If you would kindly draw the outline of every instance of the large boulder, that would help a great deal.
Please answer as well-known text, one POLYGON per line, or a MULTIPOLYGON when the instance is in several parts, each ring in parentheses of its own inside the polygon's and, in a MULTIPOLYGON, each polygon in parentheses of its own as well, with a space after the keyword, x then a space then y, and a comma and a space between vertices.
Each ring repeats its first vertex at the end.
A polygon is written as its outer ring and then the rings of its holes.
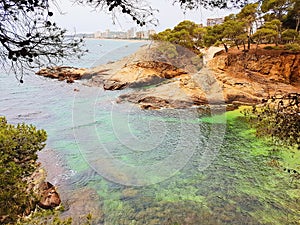
POLYGON ((103 88, 106 90, 120 90, 128 87, 131 88, 138 88, 162 83, 164 81, 187 74, 187 72, 182 69, 178 68, 167 63, 154 61, 143 61, 139 62, 127 65, 127 64, 123 66, 117 70, 107 78, 103 83, 103 88))
POLYGON ((44 209, 52 209, 60 205, 61 201, 60 197, 56 190, 56 189, 52 184, 48 182, 45 182, 41 184, 39 188, 40 194, 40 199, 38 203, 39 206, 44 209))

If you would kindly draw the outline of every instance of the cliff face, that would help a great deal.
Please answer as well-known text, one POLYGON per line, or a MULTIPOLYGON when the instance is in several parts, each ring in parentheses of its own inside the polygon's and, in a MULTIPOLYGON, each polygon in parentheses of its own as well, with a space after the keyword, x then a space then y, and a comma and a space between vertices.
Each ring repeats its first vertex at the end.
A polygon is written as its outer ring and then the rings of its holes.
POLYGON ((252 104, 260 102, 262 99, 275 94, 282 94, 300 91, 300 53, 295 53, 283 51, 258 49, 245 53, 238 51, 220 54, 211 60, 208 64, 215 72, 216 79, 222 83, 226 103, 241 104, 252 104))
POLYGON ((262 76, 262 77, 274 82, 280 82, 293 85, 300 82, 300 53, 291 52, 276 50, 268 50, 258 49, 245 53, 241 52, 235 53, 223 54, 216 57, 213 61, 216 66, 212 66, 216 69, 219 69, 225 71, 237 73, 245 73, 250 72, 255 73, 262 76))

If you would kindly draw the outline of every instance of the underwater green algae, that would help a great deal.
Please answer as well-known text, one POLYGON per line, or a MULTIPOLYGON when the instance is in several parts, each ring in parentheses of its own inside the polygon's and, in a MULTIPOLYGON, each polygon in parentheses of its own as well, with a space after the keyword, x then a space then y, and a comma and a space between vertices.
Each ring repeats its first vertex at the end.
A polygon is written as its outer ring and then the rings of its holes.
MULTIPOLYGON (((238 116, 230 118, 236 121, 232 123, 233 127, 248 144, 246 150, 248 150, 251 155, 259 158, 268 166, 264 168, 260 168, 260 170, 265 172, 260 177, 259 186, 255 186, 249 179, 243 179, 243 182, 237 187, 238 193, 244 193, 250 196, 256 197, 259 201, 262 207, 259 207, 258 210, 251 212, 251 215, 263 224, 299 224, 300 218, 300 208, 298 202, 300 198, 300 189, 299 191, 300 184, 299 179, 292 185, 290 175, 286 172, 282 171, 284 167, 292 168, 299 167, 299 153, 295 148, 281 147, 280 149, 272 143, 271 138, 258 138, 255 134, 256 131, 247 123, 241 123, 239 122, 245 118, 239 118, 238 116), (236 129, 237 120, 242 128, 236 129), (271 164, 270 161, 276 163, 271 164)), ((246 145, 240 145, 241 149, 246 145)))
MULTIPOLYGON (((87 185, 96 190, 103 206, 105 224, 168 224, 172 225, 177 224, 221 224, 239 225, 244 224, 264 224, 269 225, 299 224, 300 212, 299 200, 300 196, 299 189, 300 184, 296 182, 291 183, 291 179, 288 173, 279 168, 269 166, 268 162, 275 158, 284 166, 284 162, 291 166, 297 164, 297 158, 289 161, 279 154, 274 155, 272 151, 274 147, 269 141, 255 137, 255 132, 244 119, 239 109, 214 117, 201 117, 197 120, 190 120, 194 123, 204 123, 201 129, 209 129, 209 124, 215 123, 222 123, 225 115, 227 130, 222 146, 217 157, 205 171, 199 171, 197 163, 202 154, 196 152, 188 164, 172 177, 160 183, 143 187, 128 187, 108 181, 97 175, 87 185)), ((126 162, 131 162, 133 156, 122 153, 119 159, 126 162)), ((169 123, 177 123, 181 122, 172 117, 163 119, 169 123)), ((142 132, 138 125, 132 124, 135 134, 142 132)), ((75 161, 70 163, 72 168, 79 169, 75 161)), ((155 120, 155 116, 149 116, 142 119, 155 120)), ((163 120, 159 116, 156 120, 163 120)), ((85 170, 83 166, 80 171, 85 170)))

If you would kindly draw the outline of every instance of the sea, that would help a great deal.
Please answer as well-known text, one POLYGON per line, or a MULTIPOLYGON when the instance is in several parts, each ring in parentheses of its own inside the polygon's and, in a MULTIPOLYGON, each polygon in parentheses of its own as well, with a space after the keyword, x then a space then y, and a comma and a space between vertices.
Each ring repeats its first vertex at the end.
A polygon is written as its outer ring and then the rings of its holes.
MULTIPOLYGON (((22 123, 31 124, 46 131, 48 135, 46 148, 39 153, 39 160, 47 172, 47 179, 56 186, 61 196, 64 209, 61 214, 64 218, 73 217, 73 224, 83 224, 90 213, 94 224, 121 225, 132 225, 145 224, 154 225, 169 224, 221 225, 262 224, 269 225, 300 224, 299 183, 292 182, 289 174, 269 166, 269 161, 273 158, 268 153, 274 146, 268 142, 257 138, 254 131, 247 123, 240 112, 236 111, 213 115, 201 112, 195 109, 176 109, 144 110, 131 103, 119 103, 115 100, 120 94, 129 93, 130 89, 118 91, 105 91, 100 87, 91 87, 80 81, 71 84, 38 76, 33 73, 23 76, 24 83, 20 84, 13 74, 8 74, 1 69, 0 74, 0 116, 5 116, 10 124, 22 123)), ((88 68, 114 61, 133 53, 141 46, 150 42, 122 40, 108 40, 86 39, 86 47, 89 51, 83 58, 64 62, 64 65, 88 68)))

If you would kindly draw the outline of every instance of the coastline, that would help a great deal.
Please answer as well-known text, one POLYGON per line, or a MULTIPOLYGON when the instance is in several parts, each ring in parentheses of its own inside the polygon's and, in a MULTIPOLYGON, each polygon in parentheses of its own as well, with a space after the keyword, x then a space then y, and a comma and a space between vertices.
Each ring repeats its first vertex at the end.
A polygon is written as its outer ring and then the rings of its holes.
MULTIPOLYGON (((152 82, 153 76, 141 76, 140 70, 142 69, 151 75, 153 71, 146 70, 145 65, 138 64, 143 57, 137 58, 134 56, 129 56, 126 58, 113 63, 109 63, 93 69, 96 74, 92 79, 86 81, 95 86, 118 87, 119 84, 124 84, 122 88, 128 88, 129 92, 129 98, 125 100, 133 102, 145 109, 157 109, 169 107, 170 108, 176 108, 175 105, 170 105, 170 95, 167 91, 173 90, 173 97, 178 99, 178 97, 182 90, 188 91, 196 89, 199 87, 194 87, 190 81, 189 77, 185 74, 177 75, 171 78, 163 77, 162 81, 158 80, 158 84, 152 85, 154 84, 149 85, 148 81, 152 82), (142 84, 142 86, 133 88, 129 84, 137 83, 142 84), (109 68, 109 71, 98 72, 104 67, 109 68), (130 60, 131 66, 127 65, 125 66, 130 60), (158 88, 162 88, 167 92, 159 92, 163 90, 158 88), (182 88, 182 85, 186 86, 186 90, 182 88), (174 87, 178 88, 174 93, 174 87), (131 101, 132 97, 135 98, 131 101)), ((220 74, 218 75, 223 85, 237 86, 238 90, 245 89, 247 82, 243 81, 243 83, 236 83, 241 80, 230 80, 234 78, 226 76, 226 68, 220 70, 220 68, 224 63, 223 59, 217 62, 219 63, 214 63, 211 68, 215 68, 220 74)), ((83 189, 83 192, 78 194, 68 193, 70 196, 65 198, 74 197, 70 202, 74 204, 84 204, 85 198, 81 196, 87 191, 83 189), (82 203, 78 203, 78 198, 79 200, 82 203)), ((92 194, 87 195, 91 197, 91 202, 98 196, 93 191, 92 194)), ((205 103, 196 102, 195 98, 192 100, 200 105, 205 103)), ((79 210, 75 211, 75 215, 81 212, 79 210)), ((122 102, 118 98, 116 102, 122 102)), ((180 105, 180 107, 186 107, 188 106, 180 105)), ((182 92, 186 95, 186 92, 182 92)), ((94 206, 90 207, 94 209, 94 206)), ((231 111, 235 113, 236 111, 231 111)))
POLYGON ((135 53, 120 60, 93 68, 90 73, 96 74, 87 83, 92 86, 101 86, 106 90, 114 90, 129 89, 130 92, 120 96, 116 101, 120 103, 126 101, 139 105, 142 109, 179 108, 197 107, 203 105, 214 105, 223 104, 228 105, 228 109, 234 109, 240 106, 254 105, 260 103, 263 99, 278 93, 285 94, 291 92, 299 92, 300 84, 300 54, 291 52, 271 52, 261 49, 257 53, 255 49, 247 53, 240 51, 232 50, 226 53, 219 47, 213 47, 202 51, 204 57, 199 59, 199 69, 193 63, 195 55, 192 55, 191 60, 186 57, 183 62, 179 63, 175 60, 162 58, 161 55, 155 54, 156 49, 161 48, 153 43, 150 45, 142 47, 135 53), (273 56, 272 60, 268 59, 270 54, 273 56), (258 53, 261 58, 254 58, 258 53), (286 67, 285 65, 294 65, 290 68, 286 67), (176 70, 181 67, 184 71, 176 70))
MULTIPOLYGON (((285 94, 291 92, 299 92, 300 82, 300 54, 289 52, 272 52, 262 49, 250 51, 246 53, 232 49, 226 54, 220 46, 202 50, 203 57, 196 55, 187 49, 181 49, 177 46, 174 46, 182 52, 176 58, 163 55, 160 49, 170 48, 163 42, 153 42, 139 48, 136 52, 121 59, 89 69, 72 69, 61 72, 56 68, 54 72, 50 70, 40 75, 60 79, 72 83, 76 79, 84 79, 83 83, 89 86, 98 86, 110 91, 128 89, 128 93, 121 95, 116 99, 117 104, 125 101, 133 103, 144 109, 179 108, 185 108, 218 105, 226 105, 228 110, 234 109, 242 105, 254 105, 260 103, 263 99, 278 93, 285 94), (292 65, 289 69, 285 65, 292 65), (62 77, 56 76, 63 73, 62 77), (271 54, 272 60, 268 59, 271 54)), ((131 40, 135 42, 146 42, 139 40, 131 40)))
POLYGON ((132 42, 134 43, 145 42, 152 41, 149 39, 128 39, 112 38, 85 38, 83 39, 90 40, 102 40, 107 41, 126 42, 132 42))

